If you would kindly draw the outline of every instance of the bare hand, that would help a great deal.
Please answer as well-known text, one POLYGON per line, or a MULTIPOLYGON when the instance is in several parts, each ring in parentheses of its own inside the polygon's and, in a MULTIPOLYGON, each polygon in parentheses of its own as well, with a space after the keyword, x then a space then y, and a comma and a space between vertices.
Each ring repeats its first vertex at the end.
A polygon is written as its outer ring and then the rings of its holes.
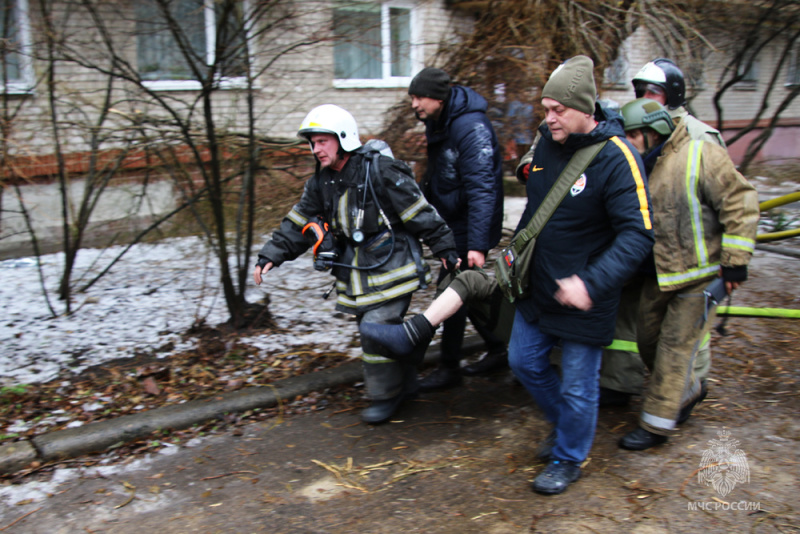
POLYGON ((253 277, 256 285, 260 285, 262 282, 262 275, 266 275, 267 272, 272 268, 273 264, 272 262, 268 262, 263 269, 257 265, 254 270, 253 277))
POLYGON ((725 284, 726 291, 728 295, 732 294, 732 292, 740 287, 741 282, 736 281, 736 282, 727 281, 725 284))
POLYGON ((562 305, 579 309, 585 311, 591 309, 593 303, 584 283, 577 275, 573 275, 567 278, 556 280, 559 288, 555 295, 555 299, 562 305))
POLYGON ((470 268, 477 267, 482 268, 485 263, 485 255, 482 251, 470 250, 467 255, 468 267, 470 268))

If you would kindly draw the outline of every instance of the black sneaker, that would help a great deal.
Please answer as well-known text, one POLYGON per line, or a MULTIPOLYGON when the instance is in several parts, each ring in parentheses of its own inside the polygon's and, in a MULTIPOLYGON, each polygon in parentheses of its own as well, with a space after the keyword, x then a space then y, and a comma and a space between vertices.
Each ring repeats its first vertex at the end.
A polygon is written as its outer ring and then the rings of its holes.
POLYGON ((508 353, 505 349, 501 351, 486 353, 483 357, 474 363, 461 368, 461 372, 463 375, 470 376, 486 374, 499 369, 508 367, 508 353))
POLYGON ((461 385, 462 381, 462 377, 458 369, 440 366, 424 378, 419 381, 419 391, 424 392, 438 391, 447 389, 461 385))
POLYGON ((572 462, 560 460, 552 460, 546 467, 536 478, 531 485, 534 492, 547 495, 559 494, 566 490, 569 485, 580 478, 581 470, 579 465, 572 462))

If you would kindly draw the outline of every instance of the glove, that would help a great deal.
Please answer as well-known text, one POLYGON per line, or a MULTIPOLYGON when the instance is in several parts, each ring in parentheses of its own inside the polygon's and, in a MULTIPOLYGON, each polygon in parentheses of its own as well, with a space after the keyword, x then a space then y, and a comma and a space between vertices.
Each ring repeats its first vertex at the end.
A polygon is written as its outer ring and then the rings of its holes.
POLYGON ((270 260, 268 258, 259 255, 259 258, 256 264, 256 266, 260 267, 263 269, 270 260))
POLYGON ((457 267, 460 257, 455 249, 447 249, 440 254, 440 258, 445 262, 445 267, 448 272, 453 272, 457 267))
POLYGON ((746 265, 741 265, 739 266, 732 266, 730 267, 722 266, 721 270, 722 272, 722 277, 725 282, 742 282, 747 280, 748 276, 748 271, 746 265))

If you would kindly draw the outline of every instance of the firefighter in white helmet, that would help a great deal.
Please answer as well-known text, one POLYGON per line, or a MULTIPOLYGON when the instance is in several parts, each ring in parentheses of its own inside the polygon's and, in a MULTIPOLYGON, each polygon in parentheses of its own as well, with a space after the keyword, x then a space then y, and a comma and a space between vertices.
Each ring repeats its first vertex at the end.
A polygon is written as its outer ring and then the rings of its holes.
MULTIPOLYGON (((454 269, 459 262, 452 233, 438 213, 425 199, 418 187, 411 170, 406 164, 368 147, 362 147, 356 121, 348 111, 336 105, 326 104, 315 108, 304 118, 297 136, 307 140, 317 163, 317 171, 307 182, 302 196, 261 250, 253 275, 256 285, 272 269, 296 258, 313 246, 316 269, 330 270, 336 279, 337 310, 355 315, 358 319, 386 324, 402 322, 414 291, 425 286, 431 281, 430 268, 424 260, 420 240, 425 243, 447 268, 454 269)), ((365 340, 362 344, 364 377, 371 404, 361 414, 363 422, 374 424, 388 421, 403 401, 417 394, 416 366, 410 361, 400 362, 381 355, 382 347, 365 340)))
POLYGON ((649 98, 664 105, 672 119, 680 119, 683 128, 687 129, 692 139, 711 141, 725 148, 725 143, 719 131, 699 120, 689 113, 685 106, 686 85, 683 73, 674 62, 666 58, 658 58, 644 65, 632 80, 636 98, 649 98))

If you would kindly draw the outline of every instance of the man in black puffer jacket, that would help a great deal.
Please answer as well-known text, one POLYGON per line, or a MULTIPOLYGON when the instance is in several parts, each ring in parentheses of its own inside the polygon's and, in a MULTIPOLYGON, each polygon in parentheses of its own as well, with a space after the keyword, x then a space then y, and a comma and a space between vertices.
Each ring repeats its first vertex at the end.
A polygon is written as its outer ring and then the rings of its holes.
POLYGON ((603 347, 611 343, 622 287, 650 252, 654 240, 646 179, 640 157, 626 139, 621 116, 597 106, 592 59, 577 55, 556 69, 541 92, 545 118, 529 169, 527 187, 528 204, 517 229, 524 228, 578 148, 606 142, 538 234, 530 273, 532 290, 530 298, 519 300, 508 350, 511 369, 535 399, 553 428, 548 446, 538 453, 551 461, 533 483, 533 490, 545 494, 561 493, 580 476, 580 468, 592 445, 597 418, 600 364, 603 347), (549 352, 558 343, 562 350, 560 374, 550 363, 549 352))
MULTIPOLYGON (((409 87, 412 108, 418 119, 425 123, 428 155, 426 174, 422 184, 424 194, 453 231, 458 253, 465 268, 484 267, 488 251, 497 245, 501 236, 503 211, 502 157, 497 137, 486 114, 487 101, 472 89, 458 85, 451 85, 449 75, 441 69, 427 67, 415 76, 409 87)), ((461 350, 468 309, 466 305, 443 324, 440 367, 420 382, 420 390, 429 391, 456 386, 461 382, 461 374, 480 374, 507 365, 506 345, 478 322, 472 322, 487 345, 488 353, 475 364, 460 368, 461 350)), ((439 278, 440 283, 447 272, 441 271, 439 278)))

